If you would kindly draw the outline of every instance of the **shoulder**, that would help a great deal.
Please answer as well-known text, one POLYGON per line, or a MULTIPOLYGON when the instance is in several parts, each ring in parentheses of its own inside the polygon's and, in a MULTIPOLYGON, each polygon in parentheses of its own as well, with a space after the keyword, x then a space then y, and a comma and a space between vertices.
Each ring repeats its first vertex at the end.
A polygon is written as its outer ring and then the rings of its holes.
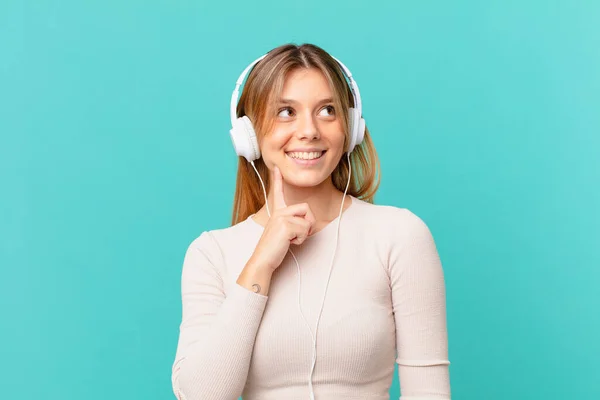
POLYGON ((413 236, 420 236, 430 233, 429 227, 421 217, 411 210, 407 208, 397 206, 381 204, 373 204, 362 200, 358 200, 357 209, 358 220, 365 224, 368 229, 373 232, 380 232, 387 235, 395 237, 404 235, 413 236))
POLYGON ((383 259, 390 260, 399 257, 403 257, 413 253, 431 254, 437 251, 433 235, 428 225, 422 217, 408 208, 382 204, 373 204, 359 200, 353 220, 357 230, 364 233, 365 239, 374 243, 381 253, 383 259))
POLYGON ((188 252, 192 249, 201 251, 212 258, 218 258, 223 259, 223 249, 234 247, 242 241, 251 240, 255 229, 250 219, 240 222, 232 226, 220 228, 216 228, 202 231, 199 235, 194 238, 188 246, 188 252))
POLYGON ((361 232, 360 236, 373 249, 378 253, 380 259, 385 267, 385 271, 393 282, 397 282, 398 277, 409 268, 421 268, 425 269, 424 264, 436 266, 438 262, 437 250, 429 227, 421 217, 408 208, 381 204, 376 204, 360 201, 353 219, 356 229, 361 232))

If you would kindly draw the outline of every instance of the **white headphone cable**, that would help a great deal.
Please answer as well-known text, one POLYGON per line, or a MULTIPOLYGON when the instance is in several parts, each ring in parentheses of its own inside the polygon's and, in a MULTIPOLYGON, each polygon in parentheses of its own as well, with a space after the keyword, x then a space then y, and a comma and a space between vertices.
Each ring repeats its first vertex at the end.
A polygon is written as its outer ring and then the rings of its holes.
MULTIPOLYGON (((334 251, 332 255, 331 263, 322 304, 318 315, 314 335, 307 320, 302 311, 301 304, 301 276, 299 264, 297 259, 291 248, 287 250, 292 254, 297 266, 298 288, 298 304, 299 310, 310 332, 313 343, 313 353, 311 369, 309 377, 310 400, 315 400, 312 382, 312 377, 316 361, 316 334, 321 316, 332 271, 339 238, 339 228, 343 212, 344 202, 351 178, 351 169, 350 154, 348 151, 347 155, 349 170, 348 179, 340 207, 340 212, 338 217, 336 233, 336 243, 334 251)), ((256 172, 260 180, 265 198, 265 203, 269 217, 271 216, 268 204, 267 196, 264 183, 252 160, 251 164, 256 172)))

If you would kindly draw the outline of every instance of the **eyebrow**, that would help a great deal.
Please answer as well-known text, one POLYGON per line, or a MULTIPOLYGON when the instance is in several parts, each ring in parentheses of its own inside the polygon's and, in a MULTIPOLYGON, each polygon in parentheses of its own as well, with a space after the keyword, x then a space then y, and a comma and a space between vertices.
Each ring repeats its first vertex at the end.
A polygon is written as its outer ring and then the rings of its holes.
MULTIPOLYGON (((284 104, 295 104, 298 102, 292 99, 279 99, 279 101, 277 102, 284 104)), ((321 104, 331 102, 333 102, 333 98, 327 97, 329 98, 326 98, 319 100, 317 104, 321 104)))

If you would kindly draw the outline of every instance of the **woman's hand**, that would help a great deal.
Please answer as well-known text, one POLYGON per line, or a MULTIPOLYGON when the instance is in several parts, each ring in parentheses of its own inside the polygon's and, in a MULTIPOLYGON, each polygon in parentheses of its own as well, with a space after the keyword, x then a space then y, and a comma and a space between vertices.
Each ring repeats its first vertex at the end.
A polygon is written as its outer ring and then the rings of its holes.
POLYGON ((301 245, 310 234, 316 220, 308 204, 303 203, 287 206, 284 199, 283 188, 283 179, 280 170, 275 165, 274 170, 274 206, 267 224, 251 258, 252 262, 265 267, 272 271, 276 270, 283 260, 288 250, 291 243, 301 245))

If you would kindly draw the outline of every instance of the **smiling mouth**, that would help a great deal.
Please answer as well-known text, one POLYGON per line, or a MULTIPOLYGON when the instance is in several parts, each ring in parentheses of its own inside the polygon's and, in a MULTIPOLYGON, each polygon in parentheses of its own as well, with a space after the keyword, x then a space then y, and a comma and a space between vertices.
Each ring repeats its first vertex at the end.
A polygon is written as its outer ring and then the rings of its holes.
POLYGON ((295 160, 302 161, 310 161, 319 159, 326 153, 326 149, 322 151, 318 152, 286 152, 285 154, 289 157, 295 160))

